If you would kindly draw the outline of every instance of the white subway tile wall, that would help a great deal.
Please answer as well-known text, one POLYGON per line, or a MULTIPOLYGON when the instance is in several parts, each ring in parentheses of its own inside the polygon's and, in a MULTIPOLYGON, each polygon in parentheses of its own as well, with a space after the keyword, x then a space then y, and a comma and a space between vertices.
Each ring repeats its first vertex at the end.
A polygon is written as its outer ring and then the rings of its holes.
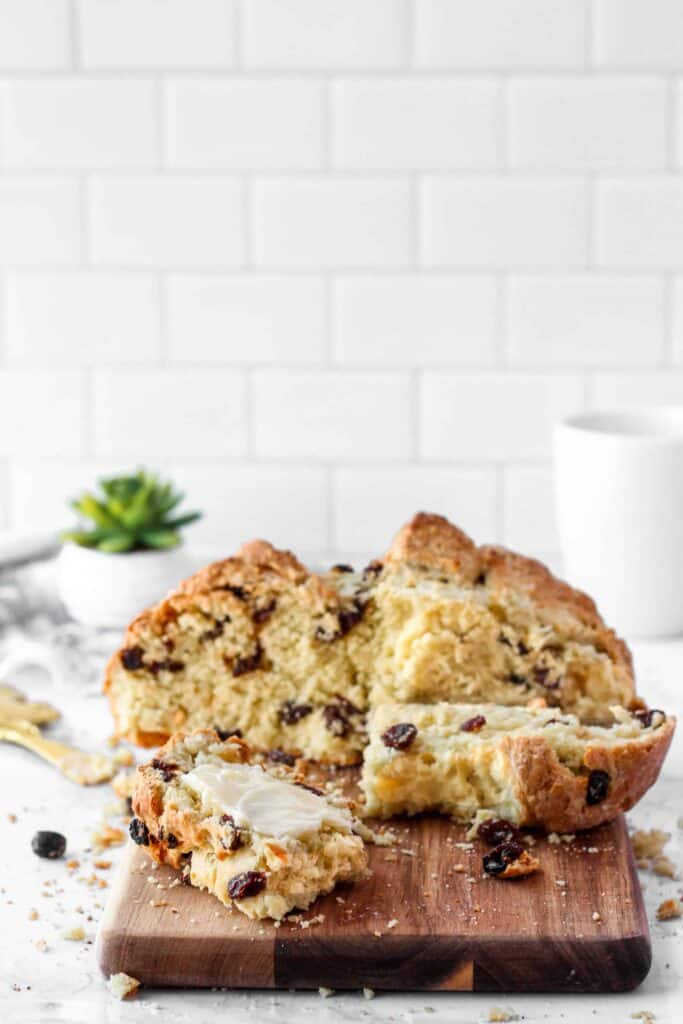
POLYGON ((0 0, 0 527, 47 528, 69 520, 65 499, 104 473, 144 463, 173 474, 207 515, 193 531, 194 542, 226 553, 248 536, 264 535, 316 561, 367 557, 386 546, 395 527, 420 506, 450 515, 479 540, 498 540, 556 562, 551 460, 552 421, 587 407, 683 401, 683 4, 678 0, 126 0, 0 0))

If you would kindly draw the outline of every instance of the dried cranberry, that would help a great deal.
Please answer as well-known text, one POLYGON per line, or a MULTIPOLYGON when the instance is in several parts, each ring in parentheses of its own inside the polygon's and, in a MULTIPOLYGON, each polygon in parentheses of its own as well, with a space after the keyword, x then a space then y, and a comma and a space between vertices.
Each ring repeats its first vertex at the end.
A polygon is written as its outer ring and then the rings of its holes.
POLYGON ((526 676, 512 672, 508 674, 507 679, 508 682, 514 685, 526 685, 528 682, 526 676))
POLYGON ((417 735, 418 729, 411 723, 398 723, 388 728, 382 735, 381 738, 384 745, 390 748, 402 751, 408 749, 414 741, 417 735))
POLYGON ((294 766, 296 760, 293 755, 279 748, 273 748, 268 753, 268 760, 274 763, 284 764, 288 766, 294 766))
POLYGON ((651 727, 653 722, 653 715, 662 715, 662 722, 666 719, 665 713, 659 709, 651 709, 645 710, 638 710, 633 712, 633 717, 640 722, 643 728, 651 727))
POLYGON ((235 677, 252 672, 258 668, 261 660, 262 650, 260 643, 257 642, 255 649, 251 654, 243 657, 238 657, 233 664, 232 672, 235 677))
POLYGON ((156 758, 151 761, 151 767, 160 772, 164 782, 170 782, 179 770, 178 764, 164 762, 161 760, 156 758))
POLYGON ((143 665, 143 661, 144 651, 140 646, 136 645, 125 649, 121 653, 121 661, 125 669, 129 671, 134 671, 140 669, 143 665))
POLYGON ((515 840, 501 843, 483 857, 483 867, 485 872, 491 875, 498 875, 502 873, 508 865, 517 860, 523 853, 525 848, 522 843, 515 840))
POLYGON ((228 895, 233 899, 242 899, 255 896, 265 888, 266 884, 266 876, 263 872, 255 871, 246 871, 231 878, 228 883, 228 895))
POLYGON ((281 723, 288 725, 294 724, 310 714, 313 710, 313 706, 309 703, 297 703, 292 700, 287 700, 282 705, 279 712, 279 718, 281 723))
POLYGON ((33 853, 40 857, 47 859, 57 859, 63 856, 66 849, 67 842, 65 837, 60 833, 52 831, 37 831, 31 841, 31 846, 33 853))
POLYGON ((516 825, 505 819, 495 819, 491 818, 483 821, 479 824, 477 831, 477 835, 486 842, 492 846, 496 846, 500 844, 512 841, 521 842, 521 833, 516 825))
POLYGON ((145 823, 135 816, 130 823, 129 828, 129 833, 132 840, 138 845, 146 846, 149 845, 149 831, 145 823))
POLYGON ((586 794, 586 803, 590 806, 599 804, 605 799, 608 793, 610 782, 610 776, 605 770, 595 769, 589 773, 586 794))
POLYGON ((481 730, 486 723, 486 718, 482 715, 477 715, 463 722, 460 727, 460 731, 471 732, 477 732, 481 730))
POLYGON ((225 741, 231 737, 242 738, 243 734, 241 729, 237 728, 235 729, 223 730, 216 728, 215 730, 221 740, 225 741))

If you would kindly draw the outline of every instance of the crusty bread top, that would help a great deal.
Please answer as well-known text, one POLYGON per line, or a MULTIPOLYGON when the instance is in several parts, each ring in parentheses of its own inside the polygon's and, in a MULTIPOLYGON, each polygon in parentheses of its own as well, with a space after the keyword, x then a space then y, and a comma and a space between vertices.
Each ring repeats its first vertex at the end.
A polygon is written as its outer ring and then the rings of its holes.
POLYGON ((387 566, 411 565, 417 568, 434 569, 447 575, 453 575, 467 583, 481 583, 494 590, 507 590, 521 592, 553 622, 569 616, 595 632, 595 642, 602 647, 614 662, 620 664, 633 676, 632 658, 628 647, 604 622, 591 598, 558 578, 541 562, 508 550, 500 546, 486 545, 478 547, 469 536, 440 515, 418 512, 397 534, 392 545, 382 561, 387 566))

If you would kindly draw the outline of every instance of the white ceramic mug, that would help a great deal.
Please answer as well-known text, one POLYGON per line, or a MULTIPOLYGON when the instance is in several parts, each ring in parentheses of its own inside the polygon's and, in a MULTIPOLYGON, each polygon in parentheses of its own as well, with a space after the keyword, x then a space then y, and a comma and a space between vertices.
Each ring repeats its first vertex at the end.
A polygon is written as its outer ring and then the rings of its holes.
POLYGON ((578 414, 557 425, 555 433, 555 485, 557 516, 566 576, 571 583, 593 596, 608 624, 629 637, 671 636, 683 633, 683 406, 578 414))

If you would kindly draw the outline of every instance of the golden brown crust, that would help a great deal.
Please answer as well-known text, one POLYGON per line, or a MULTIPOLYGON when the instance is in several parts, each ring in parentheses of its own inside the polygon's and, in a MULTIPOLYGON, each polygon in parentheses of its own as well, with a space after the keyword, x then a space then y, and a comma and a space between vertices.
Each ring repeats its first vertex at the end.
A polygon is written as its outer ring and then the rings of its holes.
POLYGON ((434 569, 456 575, 468 582, 481 581, 494 590, 512 590, 523 593, 552 620, 568 615, 583 625, 596 630, 596 644, 602 647, 612 660, 623 667, 632 678, 634 672, 629 648, 604 622, 591 598, 558 578, 541 562, 494 545, 477 546, 464 532, 439 515, 419 512, 400 530, 383 561, 390 565, 405 564, 434 569))
POLYGON ((524 810, 523 824, 538 825, 555 832, 571 832, 595 827, 630 809, 656 781, 673 736, 676 718, 668 718, 662 725, 641 741, 626 740, 613 746, 595 744, 588 747, 584 757, 584 773, 576 774, 560 763, 555 752, 542 736, 505 737, 502 744, 515 776, 515 792, 524 810), (599 803, 588 805, 586 798, 589 774, 596 769, 608 773, 609 785, 606 797, 599 803))

